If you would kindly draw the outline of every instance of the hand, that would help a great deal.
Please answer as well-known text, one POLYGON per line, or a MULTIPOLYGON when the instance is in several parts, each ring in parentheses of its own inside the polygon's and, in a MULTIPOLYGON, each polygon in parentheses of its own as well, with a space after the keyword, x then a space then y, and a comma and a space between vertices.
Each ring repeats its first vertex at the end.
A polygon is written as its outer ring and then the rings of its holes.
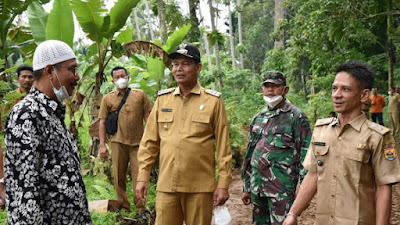
POLYGON ((4 183, 2 184, 0 184, 0 198, 1 202, 0 205, 0 209, 3 210, 5 209, 5 188, 4 183))
POLYGON ((139 181, 136 186, 135 191, 135 196, 137 203, 137 204, 142 205, 144 206, 146 202, 146 198, 148 190, 148 186, 147 182, 139 181))
POLYGON ((106 158, 104 159, 108 158, 108 151, 106 145, 100 145, 100 150, 99 148, 100 153, 100 157, 102 158, 106 158))
POLYGON ((290 216, 286 217, 286 218, 283 223, 283 225, 297 225, 297 221, 295 217, 291 216, 290 216))
POLYGON ((251 193, 249 192, 244 192, 242 195, 241 200, 242 198, 242 202, 246 205, 249 205, 251 202, 251 193))
POLYGON ((227 189, 219 188, 217 188, 214 192, 213 196, 214 202, 214 206, 220 206, 224 204, 229 198, 229 194, 227 189))

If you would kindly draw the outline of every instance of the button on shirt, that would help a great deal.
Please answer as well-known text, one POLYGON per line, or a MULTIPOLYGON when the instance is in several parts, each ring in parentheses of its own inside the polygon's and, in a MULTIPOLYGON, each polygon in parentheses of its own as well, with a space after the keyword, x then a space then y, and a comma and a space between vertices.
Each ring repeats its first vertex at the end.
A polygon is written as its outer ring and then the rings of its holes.
POLYGON ((162 95, 157 98, 147 123, 144 135, 141 142, 138 154, 139 170, 138 181, 149 181, 151 166, 154 162, 159 152, 160 155, 160 173, 158 179, 157 191, 166 192, 213 192, 216 187, 228 189, 231 178, 231 161, 232 157, 229 146, 229 129, 225 109, 222 99, 206 92, 198 83, 186 97, 182 96, 179 88, 162 95), (218 171, 219 179, 216 183, 215 174, 215 165, 218 164, 218 171))
POLYGON ((5 165, 5 180, 8 224, 91 224, 85 187, 80 172, 80 161, 76 142, 64 123, 65 113, 65 106, 50 99, 43 93, 33 87, 28 95, 13 108, 6 122, 5 135, 6 150, 5 165))
POLYGON ((300 175, 305 176, 305 171, 301 163, 304 159, 311 139, 311 131, 308 118, 302 111, 287 101, 285 101, 281 107, 275 110, 269 110, 267 107, 255 116, 252 121, 250 128, 248 144, 242 171, 243 187, 243 192, 252 192, 253 194, 268 197, 283 196, 288 196, 293 198, 300 175))
MULTIPOLYGON (((147 96, 144 91, 137 89, 132 89, 125 103, 121 109, 118 118, 118 128, 116 133, 110 137, 110 141, 132 146, 138 146, 142 137, 144 129, 143 122, 149 115, 151 111, 152 107, 150 102, 147 96)), ((109 93, 103 97, 101 104, 98 118, 105 120, 110 112, 117 110, 122 100, 125 93, 118 90, 109 93)))
POLYGON ((318 225, 370 225, 375 224, 375 186, 400 182, 400 165, 398 157, 398 152, 394 147, 394 140, 387 128, 368 121, 363 113, 361 115, 346 125, 341 129, 336 119, 331 118, 319 120, 316 122, 311 143, 304 162, 304 167, 311 172, 317 173, 318 179, 317 183, 316 214, 315 224, 318 225))

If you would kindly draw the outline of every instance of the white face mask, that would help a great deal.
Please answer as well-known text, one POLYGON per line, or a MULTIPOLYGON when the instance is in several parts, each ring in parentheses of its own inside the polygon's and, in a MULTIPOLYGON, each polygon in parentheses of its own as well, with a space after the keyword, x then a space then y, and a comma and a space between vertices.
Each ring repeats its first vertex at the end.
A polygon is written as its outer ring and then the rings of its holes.
POLYGON ((129 78, 121 78, 119 79, 114 83, 117 88, 120 89, 124 89, 128 86, 129 80, 129 78))
POLYGON ((51 82, 53 91, 56 96, 58 101, 61 102, 65 101, 64 100, 69 98, 70 97, 68 92, 65 86, 62 86, 59 79, 58 75, 55 69, 54 70, 56 74, 56 76, 60 86, 60 89, 56 89, 53 84, 51 80, 49 81, 51 82))
MULTIPOLYGON (((273 109, 283 100, 283 96, 282 95, 279 95, 271 97, 263 96, 263 98, 264 100, 271 109, 273 109)), ((285 89, 284 88, 281 94, 283 94, 283 93, 285 89)))

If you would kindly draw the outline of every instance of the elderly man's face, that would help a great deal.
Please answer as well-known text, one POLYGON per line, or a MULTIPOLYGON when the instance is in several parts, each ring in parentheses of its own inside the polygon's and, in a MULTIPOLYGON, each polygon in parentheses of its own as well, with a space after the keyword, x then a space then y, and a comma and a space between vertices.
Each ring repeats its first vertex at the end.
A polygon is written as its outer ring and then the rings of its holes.
MULTIPOLYGON (((58 77, 62 86, 65 86, 68 92, 69 96, 72 96, 75 86, 77 85, 80 78, 77 72, 78 70, 78 65, 76 59, 71 59, 60 63, 60 65, 56 67, 58 68, 55 67, 58 77)), ((59 83, 59 82, 53 80, 54 87, 58 89, 60 88, 59 83)))

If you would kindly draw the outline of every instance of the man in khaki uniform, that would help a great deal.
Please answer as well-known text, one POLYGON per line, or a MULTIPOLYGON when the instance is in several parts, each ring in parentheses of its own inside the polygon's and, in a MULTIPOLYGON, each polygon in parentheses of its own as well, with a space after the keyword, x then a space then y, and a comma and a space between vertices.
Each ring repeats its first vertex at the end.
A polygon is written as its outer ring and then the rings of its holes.
MULTIPOLYGON (((138 170, 137 155, 139 144, 143 134, 143 122, 146 121, 151 111, 151 104, 147 96, 142 90, 136 89, 131 89, 125 103, 119 112, 118 121, 118 128, 116 133, 110 137, 112 155, 111 155, 114 172, 114 183, 117 199, 122 202, 122 208, 129 211, 130 205, 126 190, 126 180, 128 164, 130 164, 132 183, 134 188, 136 184, 138 170)), ((117 110, 121 102, 126 91, 128 91, 129 76, 125 68, 121 67, 114 67, 111 72, 113 78, 113 82, 118 89, 109 93, 103 97, 98 117, 100 120, 99 134, 100 140, 100 156, 104 158, 108 158, 108 152, 106 146, 106 129, 105 122, 108 114, 113 111, 117 110)), ((144 212, 144 206, 140 204, 135 204, 139 214, 144 212)))
POLYGON ((231 179, 231 163, 232 157, 229 146, 228 122, 223 102, 218 92, 202 88, 197 81, 197 77, 202 67, 199 50, 190 43, 184 43, 179 46, 177 50, 169 55, 173 62, 172 72, 179 87, 160 91, 149 118, 141 143, 138 156, 139 168, 138 183, 136 189, 136 196, 138 200, 144 202, 146 198, 151 167, 159 153, 160 155, 160 171, 158 179, 156 205, 157 220, 156 225, 167 225, 182 224, 184 220, 187 225, 211 225, 213 205, 223 205, 229 197, 228 190, 231 179), (215 167, 217 163, 218 169, 218 182, 215 178, 215 167))
POLYGON ((339 66, 336 71, 336 76, 332 86, 332 99, 335 110, 338 114, 338 119, 332 118, 317 120, 309 149, 303 166, 309 171, 301 186, 296 199, 283 225, 296 225, 297 216, 306 209, 310 201, 317 191, 315 225, 387 225, 390 220, 392 185, 400 181, 400 165, 394 141, 389 129, 367 120, 361 109, 362 102, 369 98, 374 79, 373 71, 365 64, 360 62, 348 62, 339 66))
POLYGON ((400 129, 399 113, 400 101, 400 96, 397 92, 396 94, 394 87, 391 87, 389 93, 389 101, 388 108, 389 118, 392 129, 392 134, 395 138, 396 137, 399 135, 400 129))

